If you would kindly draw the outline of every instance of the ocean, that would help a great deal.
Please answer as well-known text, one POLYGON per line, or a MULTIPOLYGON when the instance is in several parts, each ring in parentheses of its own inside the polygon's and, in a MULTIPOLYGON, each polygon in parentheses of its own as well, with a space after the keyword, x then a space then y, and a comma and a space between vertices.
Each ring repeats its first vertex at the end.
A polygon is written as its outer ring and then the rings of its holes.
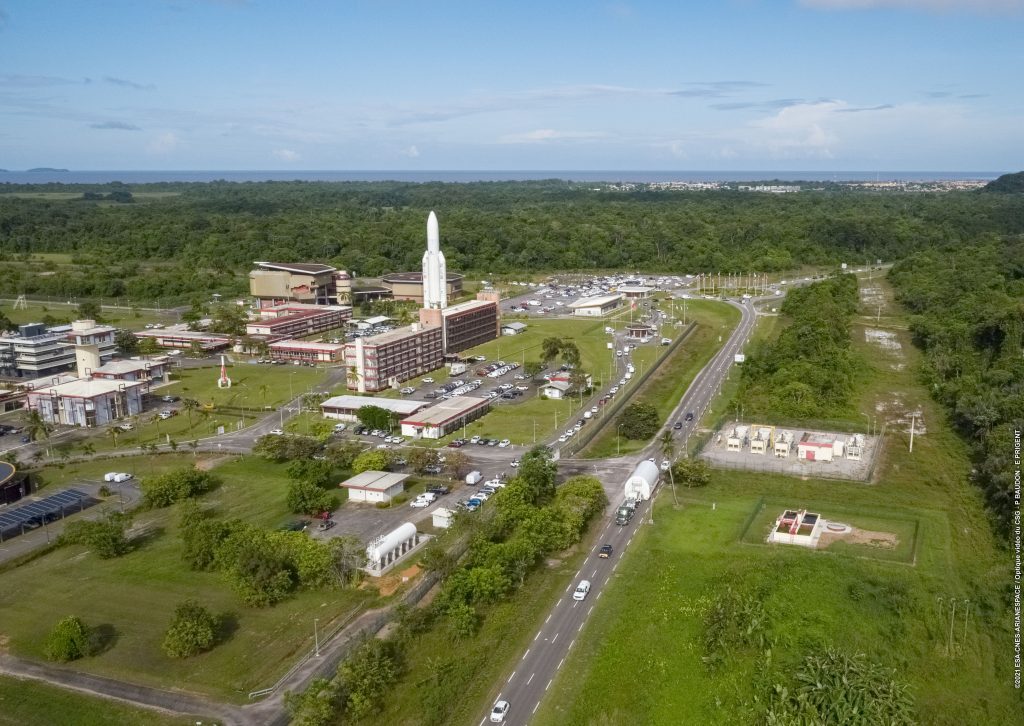
POLYGON ((327 170, 289 171, 197 171, 125 171, 14 171, 0 172, 0 183, 27 184, 63 183, 68 184, 101 184, 118 181, 128 184, 176 182, 207 182, 221 180, 232 182, 300 181, 350 182, 355 181, 444 182, 458 183, 560 179, 579 182, 738 182, 776 180, 789 182, 804 181, 820 182, 893 181, 925 182, 933 181, 980 180, 986 181, 997 178, 1002 172, 840 171, 629 171, 616 170, 598 171, 565 170, 431 171, 331 171, 327 170))

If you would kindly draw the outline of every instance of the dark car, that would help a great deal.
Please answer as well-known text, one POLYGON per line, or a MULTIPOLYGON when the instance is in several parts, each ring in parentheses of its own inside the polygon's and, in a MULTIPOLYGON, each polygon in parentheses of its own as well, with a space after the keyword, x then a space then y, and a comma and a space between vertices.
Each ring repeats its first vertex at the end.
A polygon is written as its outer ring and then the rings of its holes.
POLYGON ((613 551, 613 548, 611 544, 605 544, 600 548, 599 553, 599 558, 609 558, 613 551))
POLYGON ((428 489, 427 488, 427 492, 435 494, 438 496, 442 496, 446 495, 450 493, 450 489, 446 486, 435 486, 428 489))
POLYGON ((327 530, 333 527, 337 523, 333 520, 329 519, 320 522, 317 527, 318 530, 323 531, 327 530))
POLYGON ((294 520, 279 527, 279 530, 284 531, 302 531, 306 530, 309 524, 309 520, 294 520))
POLYGON ((692 412, 688 412, 685 417, 685 420, 689 422, 693 420, 694 418, 694 413, 692 412))
POLYGON ((673 425, 673 429, 677 430, 682 429, 683 425, 683 423, 679 421, 678 421, 673 425))
POLYGON ((437 465, 432 464, 423 467, 423 472, 426 474, 431 474, 436 475, 442 473, 442 468, 437 465))

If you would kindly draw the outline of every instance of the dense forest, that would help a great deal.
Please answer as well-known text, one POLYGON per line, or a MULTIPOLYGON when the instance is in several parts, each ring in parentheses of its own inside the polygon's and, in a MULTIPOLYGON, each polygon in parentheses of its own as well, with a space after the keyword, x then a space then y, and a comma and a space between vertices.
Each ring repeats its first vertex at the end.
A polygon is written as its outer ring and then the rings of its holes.
POLYGON ((946 406, 957 428, 973 446, 976 460, 975 480, 985 492, 989 506, 1004 527, 1008 524, 1014 508, 1013 453, 1013 430, 1024 430, 1024 264, 1024 237, 1003 240, 989 239, 970 246, 950 244, 915 253, 891 269, 889 277, 896 288, 899 301, 913 313, 911 328, 916 343, 925 353, 924 375, 935 397, 946 406))
POLYGON ((254 260, 322 261, 352 270, 362 277, 420 267, 428 210, 437 209, 449 269, 487 276, 592 269, 686 272, 740 270, 784 271, 808 264, 859 263, 879 258, 889 261, 944 244, 961 244, 983 236, 1024 233, 1024 196, 974 193, 869 194, 832 191, 774 195, 728 191, 621 191, 553 180, 533 182, 452 184, 288 182, 0 186, 0 294, 127 297, 137 300, 186 300, 207 292, 240 293, 246 289, 245 274, 254 260), (104 199, 29 198, 20 194, 70 191, 104 199), (29 264, 27 254, 60 252, 70 258, 29 264), (111 203, 112 196, 133 195, 134 203, 111 203))

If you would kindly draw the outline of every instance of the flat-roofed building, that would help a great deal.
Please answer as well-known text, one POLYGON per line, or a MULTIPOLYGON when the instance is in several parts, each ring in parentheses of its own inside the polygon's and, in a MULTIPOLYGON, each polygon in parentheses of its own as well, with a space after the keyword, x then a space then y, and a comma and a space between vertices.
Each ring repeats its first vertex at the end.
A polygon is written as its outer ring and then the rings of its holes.
POLYGON ((845 443, 833 435, 805 432, 796 446, 798 459, 809 461, 819 461, 830 462, 837 457, 842 457, 845 443))
POLYGON ((623 294, 626 299, 647 299, 653 294, 654 288, 650 286, 636 284, 636 285, 625 284, 617 286, 616 291, 623 294))
POLYGON ((524 332, 528 327, 526 323, 518 322, 510 322, 501 324, 501 334, 505 336, 510 336, 517 335, 524 332))
POLYGON ((619 307, 623 296, 618 293, 613 294, 583 298, 572 303, 568 306, 573 312, 573 315, 578 316, 600 317, 608 314, 619 307))
POLYGON ((411 475, 370 470, 356 475, 345 481, 338 486, 348 489, 348 501, 370 503, 389 502, 404 491, 404 482, 411 475))
POLYGON ((374 336, 359 338, 345 345, 345 362, 348 369, 348 389, 363 392, 373 392, 396 386, 402 382, 440 368, 444 359, 442 326, 424 326, 414 324, 374 336))
POLYGON ((440 401, 436 404, 402 420, 401 425, 403 435, 415 438, 439 439, 457 430, 466 424, 485 415, 490 407, 490 400, 471 396, 460 396, 440 401))
POLYGON ((142 395, 146 384, 138 381, 112 380, 93 378, 83 378, 30 390, 27 395, 29 408, 38 412, 46 423, 85 427, 101 426, 115 420, 140 413, 142 409, 142 395))
MULTIPOLYGON (((250 293, 256 300, 258 307, 273 307, 290 302, 295 302, 319 305, 333 305, 338 303, 338 283, 345 285, 346 280, 339 277, 339 271, 333 266, 314 263, 285 263, 256 261, 254 270, 249 273, 250 293)), ((351 297, 351 282, 350 277, 347 281, 347 292, 351 297)))
POLYGON ((491 300, 473 300, 444 308, 441 312, 443 321, 445 350, 447 354, 457 353, 497 338, 499 331, 498 303, 491 300))
POLYGON ((143 383, 145 392, 149 391, 153 381, 161 382, 165 379, 167 371, 166 360, 151 361, 147 360, 119 360, 109 362, 89 372, 92 378, 107 380, 123 380, 143 383))
POLYGON ((78 350, 88 354, 90 360, 96 367, 110 360, 116 353, 115 328, 105 325, 98 325, 92 320, 78 320, 69 325, 47 327, 40 323, 21 325, 17 334, 6 334, 0 337, 0 374, 12 377, 21 377, 33 379, 73 369, 78 363, 78 350))
POLYGON ((260 319, 246 324, 246 335, 302 337, 343 328, 347 320, 351 318, 352 309, 348 306, 330 305, 315 305, 295 303, 287 303, 271 307, 262 308, 259 312, 260 319))
MULTIPOLYGON (((422 305, 424 300, 423 285, 423 272, 397 272, 384 275, 381 279, 384 287, 390 290, 392 298, 396 300, 410 300, 422 305)), ((448 272, 446 276, 446 283, 447 299, 450 300, 458 297, 462 294, 464 275, 448 272)))
POLYGON ((626 328, 627 339, 638 340, 642 342, 646 342, 656 334, 656 329, 651 325, 640 323, 627 323, 626 328))
POLYGON ((328 399, 320 404, 323 417, 343 421, 357 421, 359 409, 368 406, 374 406, 385 409, 400 418, 410 415, 428 406, 429 402, 404 399, 397 399, 381 397, 349 395, 340 395, 328 399))
POLYGON ((224 334, 210 333, 173 328, 171 329, 149 330, 139 331, 134 334, 139 338, 151 338, 155 340, 158 346, 166 348, 185 349, 191 349, 193 344, 198 345, 201 350, 208 353, 215 352, 228 348, 231 343, 230 337, 224 334))
POLYGON ((338 344, 289 339, 270 343, 268 347, 270 357, 275 360, 296 361, 311 363, 337 363, 344 360, 345 344, 338 344))

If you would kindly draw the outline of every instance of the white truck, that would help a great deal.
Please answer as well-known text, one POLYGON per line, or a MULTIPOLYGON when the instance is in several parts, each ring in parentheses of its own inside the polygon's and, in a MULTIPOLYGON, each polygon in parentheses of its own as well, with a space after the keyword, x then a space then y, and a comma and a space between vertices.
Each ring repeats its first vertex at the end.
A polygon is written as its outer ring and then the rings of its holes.
POLYGON ((468 473, 465 478, 466 484, 471 485, 475 485, 482 480, 482 474, 479 470, 475 470, 468 473))

